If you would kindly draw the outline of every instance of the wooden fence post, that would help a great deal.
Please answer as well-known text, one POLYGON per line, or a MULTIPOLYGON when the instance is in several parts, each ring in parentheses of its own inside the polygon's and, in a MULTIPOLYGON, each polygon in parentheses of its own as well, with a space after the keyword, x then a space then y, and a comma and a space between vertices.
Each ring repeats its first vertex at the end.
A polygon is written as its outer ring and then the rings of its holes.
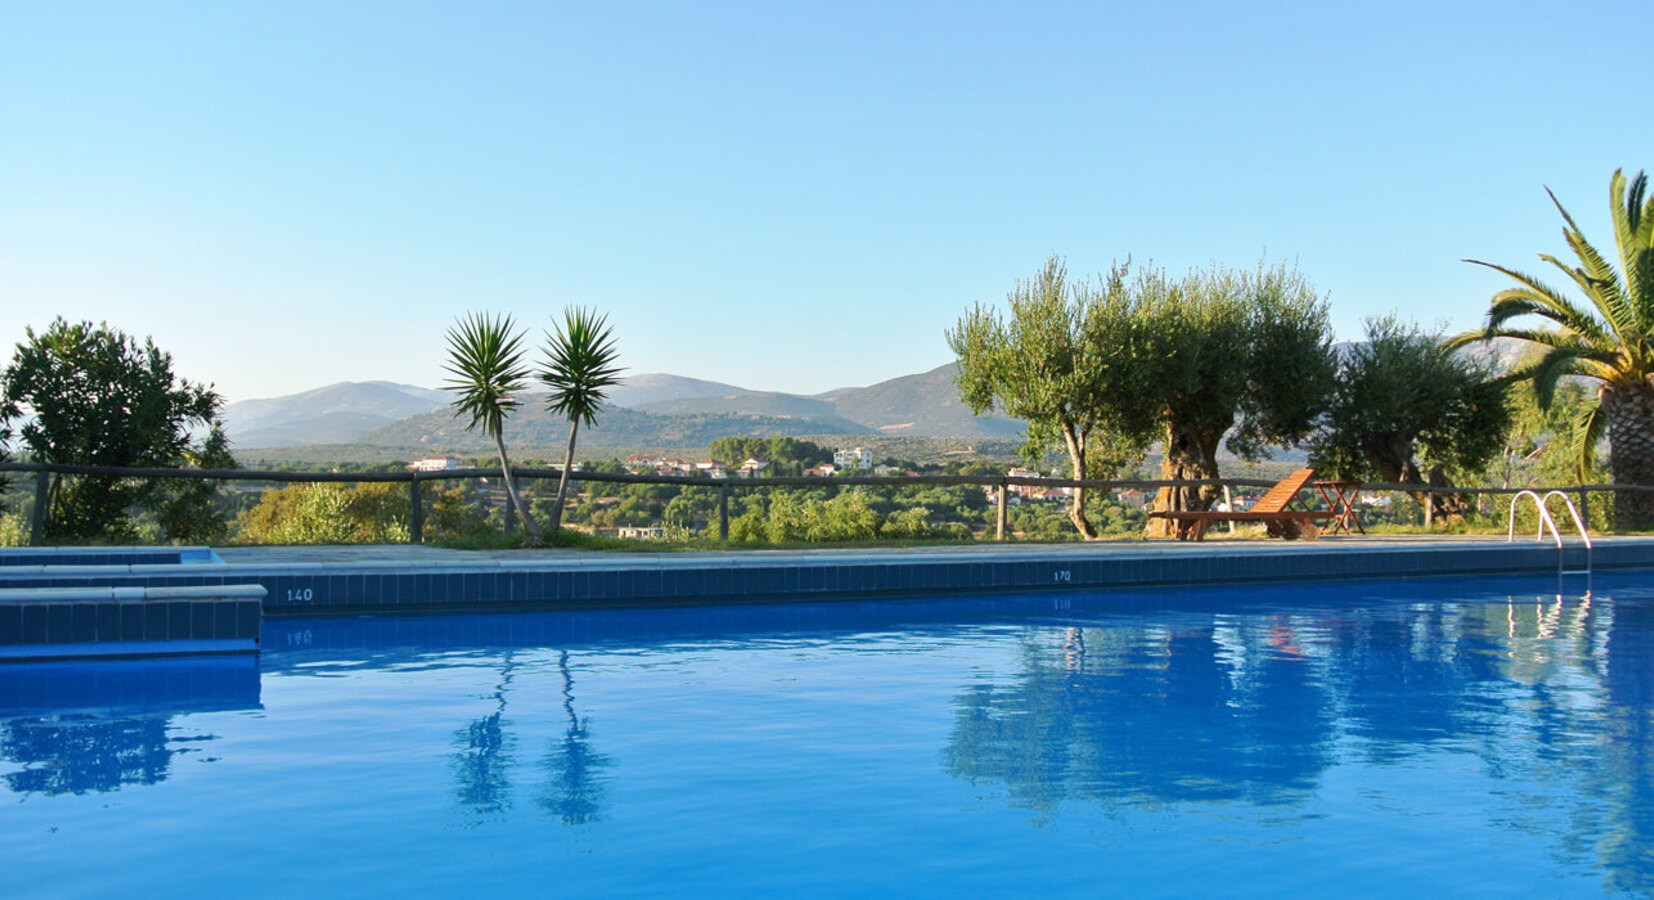
POLYGON ((1008 494, 1009 484, 1007 480, 1001 480, 998 491, 996 514, 996 530, 997 540, 1002 542, 1007 540, 1008 512, 1008 494))
POLYGON ((422 495, 418 477, 414 474, 409 483, 410 516, 409 523, 410 544, 423 544, 423 520, 422 495))
POLYGON ((36 483, 34 505, 31 518, 30 541, 30 546, 40 546, 44 537, 44 531, 48 510, 50 473, 43 469, 36 472, 36 483))
POLYGON ((718 504, 718 514, 719 518, 718 537, 720 541, 729 541, 729 517, 728 512, 729 486, 726 482, 719 485, 718 504))

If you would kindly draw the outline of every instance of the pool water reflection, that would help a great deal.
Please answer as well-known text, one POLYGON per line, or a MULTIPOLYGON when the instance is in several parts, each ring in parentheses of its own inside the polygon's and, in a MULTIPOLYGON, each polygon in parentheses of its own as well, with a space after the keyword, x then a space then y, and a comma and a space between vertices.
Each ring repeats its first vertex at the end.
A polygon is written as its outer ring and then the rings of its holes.
POLYGON ((1543 580, 1426 581, 1313 586, 655 611, 267 622, 262 659, 0 666, 0 821, 0 864, 28 874, 25 896, 143 893, 362 895, 764 893, 937 895, 989 891, 1049 895, 1333 894, 1534 895, 1654 894, 1654 592, 1640 575, 1598 577, 1594 596, 1559 595, 1543 580))

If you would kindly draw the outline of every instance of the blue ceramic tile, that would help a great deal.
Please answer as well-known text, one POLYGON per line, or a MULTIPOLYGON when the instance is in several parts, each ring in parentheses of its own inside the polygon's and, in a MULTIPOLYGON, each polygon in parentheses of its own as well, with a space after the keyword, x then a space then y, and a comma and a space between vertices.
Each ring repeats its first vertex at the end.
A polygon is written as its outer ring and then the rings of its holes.
POLYGON ((214 621, 217 603, 213 601, 200 601, 190 604, 190 634, 196 638, 204 638, 213 636, 215 631, 215 625, 214 621))
POLYGON ((49 616, 48 605, 43 603, 24 603, 21 610, 22 643, 47 643, 49 631, 49 616))
POLYGON ((22 624, 22 614, 23 604, 12 602, 0 603, 0 646, 21 643, 23 631, 22 624))
POLYGON ((146 616, 146 606, 141 603, 124 603, 117 605, 120 617, 119 640, 130 642, 140 641, 144 639, 146 616))
POLYGON ((250 601, 245 603, 237 604, 236 619, 236 637, 255 637, 259 636, 262 617, 260 606, 256 601, 250 601))
POLYGON ((72 623, 71 627, 72 641, 76 643, 91 643, 97 641, 97 616, 98 604, 92 603, 76 603, 70 605, 72 612, 72 623))
POLYGON ((51 643, 67 643, 73 641, 73 618, 70 604, 60 603, 46 604, 48 613, 47 641, 51 643))
POLYGON ((168 613, 167 604, 159 602, 146 602, 142 604, 143 616, 143 640, 153 641, 168 640, 168 613))

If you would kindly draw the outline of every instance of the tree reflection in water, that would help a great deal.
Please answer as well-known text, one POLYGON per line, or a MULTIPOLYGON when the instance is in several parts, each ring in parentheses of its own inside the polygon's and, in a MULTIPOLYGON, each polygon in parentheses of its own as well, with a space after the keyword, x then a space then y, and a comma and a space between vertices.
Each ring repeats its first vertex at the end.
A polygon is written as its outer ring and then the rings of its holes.
POLYGON ((125 785, 150 785, 166 779, 175 750, 168 747, 167 731, 172 717, 112 718, 83 715, 31 718, 9 721, 0 726, 0 757, 26 766, 22 770, 4 775, 6 786, 15 793, 77 794, 114 791, 125 785))
POLYGON ((1253 661, 1230 658, 1222 646, 1215 621, 1160 627, 1067 629, 1060 645, 1053 646, 1046 631, 1029 634, 1022 647, 1022 670, 1011 683, 975 685, 956 701, 956 721, 943 759, 947 771, 960 778, 1004 783, 1014 804, 1049 815, 1062 800, 1075 799, 1105 803, 1245 799, 1261 803, 1287 802, 1308 792, 1329 762, 1332 721, 1324 693, 1309 673, 1310 661, 1278 653, 1253 661))
POLYGON ((514 659, 508 650, 504 656, 500 679, 492 695, 495 705, 493 711, 469 723, 456 733, 453 767, 456 784, 456 797, 461 806, 481 815, 497 815, 511 809, 511 771, 514 765, 512 755, 516 740, 504 731, 502 720, 506 707, 506 693, 513 679, 514 659))
POLYGON ((1165 614, 1027 631, 1016 673, 970 686, 959 695, 942 765, 954 777, 1004 786, 1011 803, 1050 819, 1063 801, 1154 807, 1185 802, 1240 801, 1256 804, 1308 804, 1326 772, 1337 765, 1381 772, 1461 754, 1475 758, 1486 777, 1512 785, 1500 807, 1503 825, 1521 831, 1559 833, 1553 851, 1561 860, 1603 866, 1609 891, 1654 895, 1654 755, 1654 602, 1642 597, 1613 602, 1574 597, 1487 603, 1437 602, 1359 610, 1305 609, 1289 615, 1165 614))
POLYGON ((568 723, 562 738, 553 742, 542 763, 549 777, 538 803, 544 809, 556 815, 565 824, 577 825, 598 821, 601 817, 606 781, 606 770, 612 765, 610 758, 589 747, 589 722, 580 719, 574 708, 573 681, 569 666, 569 653, 565 650, 560 652, 559 669, 563 679, 563 706, 568 723))
POLYGON ((0 758, 24 767, 0 777, 6 788, 19 794, 76 795, 114 791, 126 786, 151 785, 168 779, 177 756, 195 749, 178 745, 216 740, 213 734, 179 735, 175 725, 192 714, 260 708, 260 678, 256 660, 250 657, 15 664, 0 667, 0 758))

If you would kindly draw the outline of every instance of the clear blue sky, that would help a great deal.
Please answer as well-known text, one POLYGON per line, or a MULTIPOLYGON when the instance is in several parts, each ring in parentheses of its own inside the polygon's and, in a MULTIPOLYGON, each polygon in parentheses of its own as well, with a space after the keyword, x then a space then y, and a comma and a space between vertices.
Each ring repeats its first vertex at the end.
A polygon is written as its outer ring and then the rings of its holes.
POLYGON ((465 309, 507 311, 538 329, 567 304, 590 304, 610 313, 628 367, 808 394, 925 370, 951 359, 942 334, 974 300, 996 301, 1054 251, 1083 275, 1127 254, 1177 270, 1213 262, 1250 267, 1263 255, 1294 260, 1329 297, 1340 338, 1358 337, 1363 317, 1390 312, 1457 330, 1476 325, 1500 277, 1458 261, 1471 256, 1537 269, 1536 253, 1565 251, 1546 184, 1605 245, 1611 171, 1654 168, 1654 110, 1644 81, 1654 7, 1649 1, 1549 3, 760 3, 66 2, 0 1, 0 347, 56 316, 107 321, 171 350, 183 375, 216 384, 231 400, 288 393, 346 379, 438 384, 445 328, 465 309))

